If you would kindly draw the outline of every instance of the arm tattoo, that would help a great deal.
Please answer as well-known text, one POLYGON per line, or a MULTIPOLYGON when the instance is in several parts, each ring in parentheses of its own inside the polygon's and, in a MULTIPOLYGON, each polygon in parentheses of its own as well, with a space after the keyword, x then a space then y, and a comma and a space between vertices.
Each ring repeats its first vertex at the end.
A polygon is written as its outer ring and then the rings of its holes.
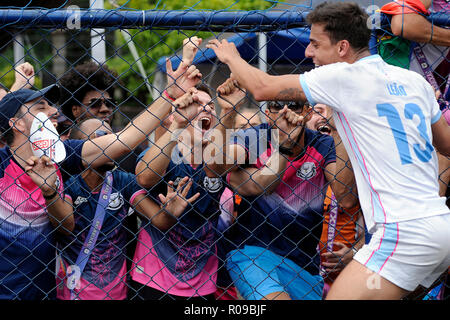
POLYGON ((297 88, 288 88, 279 92, 276 96, 275 100, 282 101, 299 101, 306 102, 305 96, 304 95, 302 91, 297 88))

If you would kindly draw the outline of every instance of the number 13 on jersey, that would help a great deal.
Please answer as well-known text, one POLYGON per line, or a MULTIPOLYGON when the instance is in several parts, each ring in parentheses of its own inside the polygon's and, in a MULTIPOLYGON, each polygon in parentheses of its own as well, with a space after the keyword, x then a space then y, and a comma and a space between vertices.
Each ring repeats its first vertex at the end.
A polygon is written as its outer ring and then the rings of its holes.
MULTIPOLYGON (((385 103, 387 104, 377 104, 377 109, 379 117, 386 117, 393 134, 400 157, 402 165, 411 164, 413 161, 410 150, 410 145, 400 116, 396 108, 391 104, 385 103)), ((434 149, 430 141, 430 139, 427 133, 427 128, 424 115, 419 106, 413 103, 409 103, 405 105, 404 111, 404 115, 407 120, 412 120, 415 115, 419 116, 420 121, 417 128, 421 137, 425 143, 425 147, 423 150, 418 143, 413 144, 413 150, 418 159, 423 162, 428 162, 432 157, 432 153, 434 149)))

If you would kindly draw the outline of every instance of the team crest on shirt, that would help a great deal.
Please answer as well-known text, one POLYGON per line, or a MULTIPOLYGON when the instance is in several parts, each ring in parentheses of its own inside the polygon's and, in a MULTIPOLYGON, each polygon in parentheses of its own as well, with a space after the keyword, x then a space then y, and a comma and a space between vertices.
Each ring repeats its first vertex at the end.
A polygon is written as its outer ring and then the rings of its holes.
POLYGON ((297 171, 296 173, 297 177, 298 177, 304 180, 308 180, 312 178, 316 175, 317 172, 315 163, 311 162, 305 162, 297 171))
POLYGON ((84 197, 78 196, 74 202, 74 205, 77 206, 83 203, 89 201, 84 197))
POLYGON ((110 200, 107 209, 112 210, 116 210, 120 209, 123 205, 124 203, 124 199, 121 193, 117 193, 117 192, 115 193, 111 193, 110 198, 110 200))
POLYGON ((211 193, 215 193, 221 190, 223 183, 221 178, 211 178, 206 176, 204 179, 203 184, 206 189, 211 193))

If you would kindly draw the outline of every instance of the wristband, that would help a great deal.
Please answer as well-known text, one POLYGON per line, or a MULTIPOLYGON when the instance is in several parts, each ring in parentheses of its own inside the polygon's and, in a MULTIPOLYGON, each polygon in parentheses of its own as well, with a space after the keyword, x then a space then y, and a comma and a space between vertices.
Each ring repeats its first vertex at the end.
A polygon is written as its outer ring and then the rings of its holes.
POLYGON ((46 200, 50 200, 52 199, 58 194, 56 190, 55 189, 54 193, 50 194, 52 195, 47 196, 43 194, 44 199, 46 200))
POLYGON ((165 91, 163 92, 166 97, 172 101, 175 101, 176 99, 172 97, 168 94, 167 90, 163 90, 165 91))

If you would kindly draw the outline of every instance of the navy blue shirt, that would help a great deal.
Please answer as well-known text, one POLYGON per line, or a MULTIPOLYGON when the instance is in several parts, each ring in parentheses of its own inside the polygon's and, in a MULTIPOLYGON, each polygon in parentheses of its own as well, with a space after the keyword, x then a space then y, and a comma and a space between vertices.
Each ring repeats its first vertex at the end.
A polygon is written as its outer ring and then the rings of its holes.
MULTIPOLYGON (((306 129, 305 134, 305 148, 303 153, 295 158, 290 158, 282 180, 274 191, 253 197, 242 197, 241 203, 237 208, 238 213, 236 221, 225 235, 230 239, 236 249, 247 245, 251 245, 266 248, 281 256, 289 258, 303 268, 313 274, 318 274, 318 267, 319 261, 316 248, 321 234, 323 218, 323 204, 326 193, 327 183, 324 173, 324 168, 329 164, 336 161, 334 142, 330 136, 306 129)), ((253 167, 260 168, 270 156, 272 146, 271 129, 267 123, 256 127, 238 131, 235 136, 234 143, 242 145, 247 150, 248 164, 253 167)))
POLYGON ((166 195, 168 182, 173 180, 175 189, 181 179, 187 176, 193 180, 192 186, 188 193, 187 198, 191 197, 197 193, 201 193, 197 200, 184 211, 174 226, 165 232, 155 227, 149 222, 143 222, 144 229, 151 237, 159 258, 169 269, 171 273, 181 280, 187 280, 195 276, 202 270, 210 256, 215 253, 217 219, 220 215, 219 204, 220 197, 225 187, 225 180, 220 177, 207 178, 203 164, 195 168, 181 160, 181 154, 177 154, 176 147, 174 153, 176 160, 170 162, 164 175, 158 184, 148 191, 155 201, 159 202, 158 194, 166 195))
MULTIPOLYGON (((113 186, 108 207, 107 207, 104 219, 95 247, 81 277, 101 288, 106 286, 118 276, 125 260, 125 249, 127 242, 124 224, 127 215, 136 195, 145 192, 136 182, 135 175, 119 170, 112 171, 113 179, 113 186)), ((58 235, 57 240, 63 259, 70 265, 75 263, 92 224, 95 214, 100 192, 92 193, 81 175, 76 175, 67 181, 65 185, 65 194, 72 199, 74 210, 75 226, 71 235, 58 235)))

